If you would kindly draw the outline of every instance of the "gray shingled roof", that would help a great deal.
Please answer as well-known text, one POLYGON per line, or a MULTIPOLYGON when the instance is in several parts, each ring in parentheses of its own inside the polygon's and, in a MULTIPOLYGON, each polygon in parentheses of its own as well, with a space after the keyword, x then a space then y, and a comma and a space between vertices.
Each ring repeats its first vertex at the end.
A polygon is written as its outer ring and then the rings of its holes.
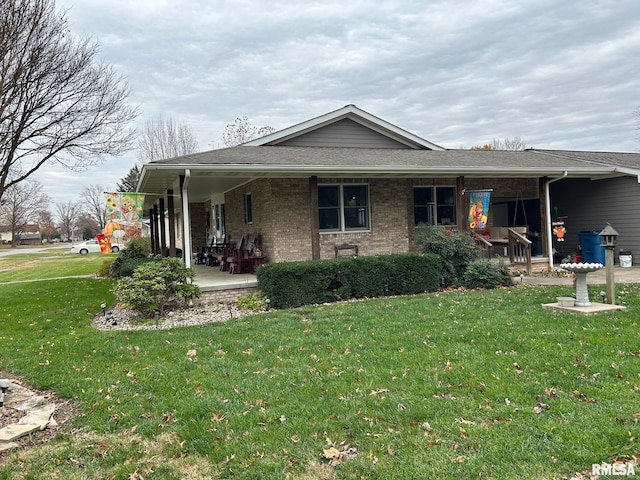
POLYGON ((371 149, 363 148, 265 146, 237 146, 147 163, 143 167, 143 178, 139 187, 143 192, 162 194, 169 188, 175 188, 175 179, 188 169, 190 174, 190 191, 204 196, 206 191, 226 191, 243 182, 262 177, 308 177, 313 175, 321 177, 447 177, 464 176, 470 178, 560 177, 566 172, 568 177, 603 178, 619 175, 640 175, 640 154, 603 152, 586 152, 543 150, 505 151, 461 150, 371 149))
POLYGON ((208 151, 180 157, 152 162, 148 165, 171 165, 183 167, 206 166, 214 167, 237 166, 324 167, 330 166, 341 167, 388 167, 392 169, 400 167, 437 168, 443 167, 461 169, 460 174, 468 174, 470 169, 496 168, 520 170, 524 169, 576 169, 581 170, 618 165, 640 168, 640 154, 622 154, 541 150, 509 151, 457 150, 434 151, 430 150, 350 148, 327 147, 239 146, 230 148, 208 151))

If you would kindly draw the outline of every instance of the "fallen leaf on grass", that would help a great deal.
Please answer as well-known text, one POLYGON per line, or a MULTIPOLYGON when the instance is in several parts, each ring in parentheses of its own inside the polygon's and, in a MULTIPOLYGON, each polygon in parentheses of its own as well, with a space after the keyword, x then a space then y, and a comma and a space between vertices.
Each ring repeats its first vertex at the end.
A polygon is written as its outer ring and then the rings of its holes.
POLYGON ((597 399, 590 398, 586 395, 577 390, 572 390, 574 391, 569 392, 569 397, 577 399, 585 403, 597 403, 597 399))
POLYGON ((212 421, 220 422, 224 420, 225 419, 225 415, 221 412, 212 412, 211 417, 212 421))
POLYGON ((461 417, 455 419, 456 423, 459 423, 467 425, 475 425, 475 422, 473 421, 467 420, 461 417))
MULTIPOLYGON (((338 445, 339 449, 334 445, 332 445, 328 448, 323 450, 324 457, 329 461, 329 466, 336 467, 344 461, 354 457, 358 455, 358 450, 344 441, 338 445)), ((330 440, 327 438, 328 442, 330 440)))
POLYGON ((456 399, 457 401, 457 397, 451 395, 451 394, 447 392, 436 395, 433 396, 436 398, 443 398, 455 401, 456 399))
POLYGON ((376 389, 371 391, 370 395, 378 395, 382 393, 387 393, 391 390, 382 388, 383 389, 376 389))
POLYGON ((546 410, 550 409, 551 408, 550 405, 544 403, 538 402, 536 406, 534 408, 534 412, 537 414, 539 414, 546 410))

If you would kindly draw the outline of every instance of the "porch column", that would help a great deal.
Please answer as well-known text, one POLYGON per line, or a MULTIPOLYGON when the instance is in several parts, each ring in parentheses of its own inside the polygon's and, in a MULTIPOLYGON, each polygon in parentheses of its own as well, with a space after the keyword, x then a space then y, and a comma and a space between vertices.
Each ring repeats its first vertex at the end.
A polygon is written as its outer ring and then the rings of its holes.
POLYGON ((156 225, 155 223, 154 210, 152 206, 149 210, 149 216, 150 236, 151 252, 152 254, 156 254, 155 247, 156 225))
POLYGON ((464 176, 460 176, 456 178, 457 205, 456 210, 457 221, 457 225, 463 230, 469 230, 469 226, 466 217, 466 207, 463 192, 465 188, 465 180, 464 176))
POLYGON ((168 189, 167 192, 168 223, 169 229, 169 255, 172 257, 176 257, 176 236, 175 213, 175 209, 173 193, 173 189, 168 189))
POLYGON ((318 209, 318 179, 316 175, 309 178, 310 203, 311 233, 311 241, 312 259, 316 260, 320 258, 319 226, 318 209))
POLYGON ((548 249, 547 234, 547 226, 549 219, 546 213, 550 208, 548 210, 546 203, 547 199, 545 193, 545 187, 548 177, 543 177, 539 179, 539 203, 540 207, 541 229, 541 235, 540 239, 541 243, 541 252, 543 257, 552 255, 551 254, 548 249))
POLYGON ((160 248, 161 256, 163 257, 167 256, 166 251, 166 236, 165 217, 166 219, 165 210, 165 204, 164 199, 162 196, 159 200, 159 216, 160 248))
POLYGON ((189 207, 188 188, 190 180, 190 169, 185 169, 185 174, 180 176, 180 182, 182 206, 183 228, 183 259, 187 268, 191 267, 192 261, 191 235, 190 216, 189 207))
POLYGON ((153 238, 153 250, 155 255, 161 254, 159 239, 158 218, 159 217, 157 204, 153 204, 153 222, 155 225, 155 234, 153 238))

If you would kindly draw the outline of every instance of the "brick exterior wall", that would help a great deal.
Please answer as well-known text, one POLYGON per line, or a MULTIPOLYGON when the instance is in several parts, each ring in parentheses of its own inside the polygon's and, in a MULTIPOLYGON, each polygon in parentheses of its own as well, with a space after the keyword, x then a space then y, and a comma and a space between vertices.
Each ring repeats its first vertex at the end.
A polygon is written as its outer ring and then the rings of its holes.
POLYGON ((191 248, 192 252, 196 253, 198 247, 206 246, 207 234, 207 229, 206 220, 208 211, 205 203, 190 203, 189 207, 191 231, 191 239, 192 243, 191 248))
MULTIPOLYGON (((254 232, 261 234, 264 252, 270 262, 311 260, 311 221, 309 179, 300 179, 262 179, 251 182, 225 195, 226 223, 228 233, 233 237, 254 232), (253 222, 249 225, 245 223, 244 195, 251 192, 253 209, 253 222)), ((409 230, 407 204, 407 180, 368 179, 337 179, 320 178, 318 183, 368 183, 370 187, 371 231, 364 232, 320 234, 321 258, 335 258, 334 246, 343 243, 358 244, 360 255, 373 255, 409 251, 409 230)))
POLYGON ((197 304, 234 302, 240 297, 249 293, 257 294, 259 291, 257 287, 248 287, 244 288, 225 289, 209 290, 205 290, 201 292, 201 297, 194 302, 197 304))
MULTIPOLYGON (((225 194, 225 210, 227 235, 233 238, 252 233, 260 233, 264 253, 270 262, 299 261, 311 259, 311 218, 310 203, 309 178, 294 179, 261 179, 253 181, 225 194), (250 225, 245 222, 244 195, 251 192, 252 200, 253 220, 250 225)), ((371 225, 370 231, 342 233, 320 233, 320 254, 322 259, 335 258, 334 246, 344 243, 359 245, 359 254, 364 256, 414 251, 418 249, 414 241, 413 186, 447 185, 456 186, 456 178, 447 178, 402 179, 362 178, 336 179, 332 178, 318 178, 318 183, 364 183, 369 184, 371 225)), ((519 179, 498 178, 494 179, 465 179, 466 190, 493 188, 492 198, 505 197, 538 198, 537 179, 519 179)), ((465 218, 458 218, 458 227, 464 226, 465 218)), ((458 201, 467 201, 467 196, 458 201)))

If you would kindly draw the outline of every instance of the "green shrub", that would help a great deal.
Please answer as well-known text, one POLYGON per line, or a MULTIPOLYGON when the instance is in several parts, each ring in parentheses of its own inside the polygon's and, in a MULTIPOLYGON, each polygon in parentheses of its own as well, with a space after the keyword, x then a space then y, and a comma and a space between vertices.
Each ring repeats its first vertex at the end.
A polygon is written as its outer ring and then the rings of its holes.
POLYGON ((135 238, 130 241, 126 249, 120 251, 116 259, 111 265, 109 271, 110 277, 116 280, 127 275, 122 275, 121 270, 122 264, 127 261, 133 259, 146 258, 151 254, 150 237, 144 237, 142 238, 135 238))
POLYGON ((512 280, 508 267, 502 263, 496 263, 483 259, 471 262, 468 267, 464 275, 463 285, 468 288, 485 288, 490 289, 502 286, 512 286, 512 280))
POLYGON ((142 256, 147 256, 151 255, 151 237, 141 237, 137 238, 133 238, 130 240, 127 249, 132 247, 139 252, 142 256))
POLYGON ((132 258, 126 259, 120 263, 119 274, 119 278, 132 276, 135 270, 141 265, 145 263, 159 260, 159 257, 140 257, 136 258, 132 258))
POLYGON ((257 275, 259 288, 270 300, 273 308, 287 308, 310 304, 324 303, 353 298, 373 297, 383 295, 396 295, 411 294, 438 290, 442 261, 435 255, 398 254, 383 256, 350 258, 267 264, 258 269, 257 275))
POLYGON ((248 293, 237 298, 236 303, 238 307, 242 309, 255 311, 256 310, 263 310, 266 304, 265 302, 267 297, 263 292, 259 292, 257 293, 248 293))
POLYGON ((110 268, 112 264, 115 260, 115 258, 111 257, 104 259, 97 272, 97 276, 102 277, 106 277, 106 278, 110 277, 110 268))
POLYGON ((466 268, 472 261, 477 260, 481 257, 482 253, 476 246, 469 232, 440 227, 428 226, 422 226, 416 227, 416 242, 421 246, 423 253, 433 253, 439 255, 442 259, 442 271, 441 275, 445 285, 461 285, 466 268))
POLYGON ((156 310, 162 315, 167 304, 181 297, 185 300, 200 296, 200 289, 195 285, 187 282, 187 278, 195 276, 195 269, 186 267, 181 259, 173 258, 163 258, 156 261, 143 263, 136 269, 131 277, 122 277, 117 281, 114 291, 119 301, 127 306, 151 317, 156 310))

